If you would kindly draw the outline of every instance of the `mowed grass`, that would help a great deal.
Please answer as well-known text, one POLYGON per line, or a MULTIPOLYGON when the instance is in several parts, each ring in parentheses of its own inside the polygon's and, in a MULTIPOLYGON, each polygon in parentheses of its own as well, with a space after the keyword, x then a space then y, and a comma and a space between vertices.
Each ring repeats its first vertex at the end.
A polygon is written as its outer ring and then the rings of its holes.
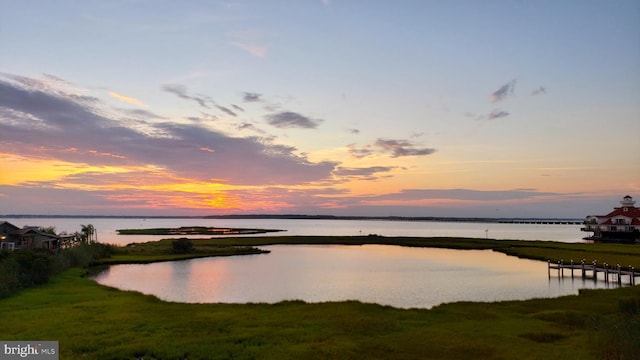
MULTIPOLYGON (((481 303, 466 302, 441 305, 432 309, 405 310, 353 301, 315 304, 291 301, 274 304, 188 304, 163 302, 154 297, 105 287, 84 276, 86 269, 72 269, 55 277, 46 285, 28 290, 0 301, 0 340, 56 340, 60 341, 61 359, 374 359, 543 359, 569 358, 592 359, 635 359, 640 357, 640 286, 607 290, 584 290, 579 295, 550 299, 481 303)), ((389 238, 370 236, 366 237, 275 237, 229 238, 193 241, 197 251, 228 246, 256 246, 272 244, 361 244, 368 243, 470 249, 492 249, 525 257, 546 258, 576 254, 588 259, 594 257, 612 263, 618 259, 640 260, 640 250, 635 245, 593 244, 568 244, 548 242, 496 241, 483 239, 421 238, 389 238)), ((119 249, 114 257, 129 256, 135 261, 164 252, 170 240, 119 249)))

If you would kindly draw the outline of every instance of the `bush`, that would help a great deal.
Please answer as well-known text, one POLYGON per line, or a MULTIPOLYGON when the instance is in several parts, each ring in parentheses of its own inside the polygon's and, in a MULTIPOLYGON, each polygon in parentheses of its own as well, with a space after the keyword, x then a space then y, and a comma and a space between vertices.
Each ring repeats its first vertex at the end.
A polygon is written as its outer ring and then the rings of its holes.
POLYGON ((20 289, 20 283, 19 278, 20 270, 20 266, 14 257, 3 256, 0 260, 0 298, 6 297, 16 292, 20 289))
POLYGON ((176 240, 172 241, 172 253, 177 254, 186 254, 191 252, 195 249, 192 243, 189 239, 185 238, 181 238, 176 240))
POLYGON ((84 267, 88 266, 97 259, 110 256, 113 249, 110 245, 94 243, 90 244, 84 244, 63 250, 56 254, 50 254, 46 249, 25 249, 0 253, 0 298, 9 296, 23 289, 47 283, 50 277, 71 267, 84 267))

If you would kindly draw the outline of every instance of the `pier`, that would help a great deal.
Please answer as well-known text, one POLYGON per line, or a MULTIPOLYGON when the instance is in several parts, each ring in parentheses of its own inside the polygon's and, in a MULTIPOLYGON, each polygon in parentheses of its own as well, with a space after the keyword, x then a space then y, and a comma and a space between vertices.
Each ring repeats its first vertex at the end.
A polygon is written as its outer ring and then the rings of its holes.
POLYGON ((603 280, 607 283, 614 281, 621 285, 623 284, 623 278, 628 278, 628 284, 634 286, 636 283, 635 277, 640 277, 640 271, 636 271, 635 267, 629 265, 627 269, 623 268, 619 263, 614 266, 604 263, 602 267, 598 267, 597 262, 594 260, 588 265, 583 258, 580 263, 576 263, 572 260, 566 265, 563 260, 553 263, 548 260, 548 275, 551 279, 552 270, 557 271, 558 278, 565 277, 565 270, 570 273, 571 277, 575 278, 574 271, 584 279, 593 279, 594 281, 598 280, 598 273, 603 273, 603 280))
POLYGON ((585 223, 581 220, 574 220, 552 219, 502 219, 498 221, 499 223, 514 224, 529 224, 560 225, 580 225, 585 223))

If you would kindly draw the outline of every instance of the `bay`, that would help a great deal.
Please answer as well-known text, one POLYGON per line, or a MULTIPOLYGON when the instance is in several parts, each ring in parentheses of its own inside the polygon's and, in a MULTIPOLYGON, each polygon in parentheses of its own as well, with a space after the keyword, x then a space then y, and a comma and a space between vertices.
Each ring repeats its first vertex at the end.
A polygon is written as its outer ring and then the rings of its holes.
MULTIPOLYGON (((517 224, 486 222, 405 221, 371 220, 260 219, 210 219, 188 218, 2 218, 18 226, 54 226, 58 232, 65 231, 71 233, 81 230, 81 225, 92 224, 96 228, 99 242, 121 245, 132 243, 158 240, 167 236, 143 235, 118 235, 116 229, 135 229, 165 227, 197 226, 247 228, 281 229, 286 231, 252 236, 353 236, 373 234, 384 236, 451 237, 465 237, 522 240, 545 240, 563 242, 586 242, 582 238, 588 234, 580 231, 580 225, 553 224, 517 224)), ((195 235, 186 237, 197 238, 202 236, 195 235)))

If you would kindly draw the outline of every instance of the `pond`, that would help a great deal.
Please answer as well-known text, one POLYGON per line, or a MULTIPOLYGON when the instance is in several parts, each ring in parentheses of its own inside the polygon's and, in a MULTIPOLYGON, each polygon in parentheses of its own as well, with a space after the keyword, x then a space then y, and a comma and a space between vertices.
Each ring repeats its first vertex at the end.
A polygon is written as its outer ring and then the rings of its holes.
POLYGON ((548 278, 546 262, 520 259, 488 250, 458 250, 377 245, 350 246, 275 245, 263 247, 270 254, 206 258, 139 265, 116 265, 94 277, 98 283, 125 290, 132 290, 154 295, 166 301, 193 303, 274 303, 286 300, 300 300, 312 302, 355 300, 403 308, 430 308, 439 304, 458 301, 492 301, 546 298, 578 293, 578 289, 613 286, 592 280, 548 278))

